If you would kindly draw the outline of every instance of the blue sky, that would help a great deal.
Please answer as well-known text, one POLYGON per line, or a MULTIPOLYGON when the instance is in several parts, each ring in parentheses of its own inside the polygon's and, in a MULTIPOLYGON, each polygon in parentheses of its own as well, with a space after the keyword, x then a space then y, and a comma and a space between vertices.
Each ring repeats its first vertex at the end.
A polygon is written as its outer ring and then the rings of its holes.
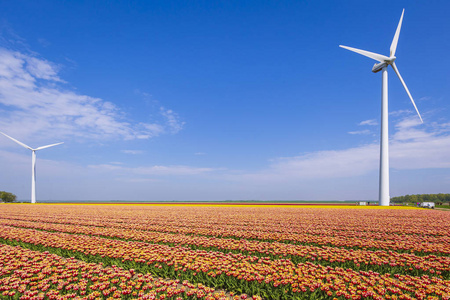
MULTIPOLYGON (((0 1, 0 130, 33 147, 64 141, 63 145, 39 151, 37 165, 37 200, 234 200, 245 199, 272 200, 374 200, 378 198, 378 174, 381 95, 381 75, 370 72, 375 61, 337 47, 341 44, 387 55, 403 7, 405 14, 396 55, 396 63, 425 121, 421 125, 407 95, 393 71, 389 72, 391 196, 421 193, 450 193, 449 41, 449 1, 432 1, 108 1, 0 1)), ((31 154, 5 137, 0 138, 0 189, 15 193, 19 199, 29 199, 31 154)))

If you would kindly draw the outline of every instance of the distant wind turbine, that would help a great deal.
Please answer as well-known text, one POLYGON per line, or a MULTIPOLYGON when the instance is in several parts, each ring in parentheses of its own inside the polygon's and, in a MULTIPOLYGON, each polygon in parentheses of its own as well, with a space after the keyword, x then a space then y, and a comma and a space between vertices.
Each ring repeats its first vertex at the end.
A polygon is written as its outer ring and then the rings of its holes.
POLYGON ((389 189, 389 161, 388 138, 388 84, 387 67, 390 65, 397 75, 405 89, 422 123, 423 123, 422 118, 412 97, 394 62, 396 58, 395 55, 404 13, 404 8, 392 42, 390 48, 390 56, 388 57, 380 54, 340 45, 343 48, 371 58, 379 62, 374 65, 371 71, 375 73, 382 71, 382 101, 381 124, 380 158, 379 196, 379 205, 384 206, 389 206, 390 202, 389 189))
POLYGON ((36 188, 35 190, 36 182, 36 151, 51 147, 58 145, 63 144, 63 142, 58 143, 39 147, 34 149, 23 143, 9 136, 2 132, 0 132, 0 133, 22 146, 32 151, 32 169, 31 190, 31 203, 36 203, 36 188))

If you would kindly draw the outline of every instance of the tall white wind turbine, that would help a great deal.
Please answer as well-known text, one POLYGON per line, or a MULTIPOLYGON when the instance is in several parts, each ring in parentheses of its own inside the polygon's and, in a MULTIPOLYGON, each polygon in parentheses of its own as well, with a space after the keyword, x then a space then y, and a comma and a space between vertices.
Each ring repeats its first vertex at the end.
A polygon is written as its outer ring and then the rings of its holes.
POLYGON ((389 189, 389 161, 388 138, 388 84, 387 69, 389 65, 391 66, 397 75, 406 91, 422 123, 424 123, 415 103, 409 91, 394 62, 396 59, 395 55, 404 13, 404 8, 392 42, 390 48, 390 55, 389 57, 371 52, 340 45, 343 48, 373 59, 379 62, 372 67, 372 72, 376 73, 382 70, 382 101, 381 124, 380 158, 379 196, 379 205, 384 206, 389 206, 390 202, 389 189))
POLYGON ((58 143, 39 147, 34 149, 23 143, 9 136, 2 132, 0 132, 0 133, 22 146, 32 151, 32 169, 31 190, 31 203, 36 203, 36 151, 51 147, 58 145, 63 144, 63 142, 58 143))

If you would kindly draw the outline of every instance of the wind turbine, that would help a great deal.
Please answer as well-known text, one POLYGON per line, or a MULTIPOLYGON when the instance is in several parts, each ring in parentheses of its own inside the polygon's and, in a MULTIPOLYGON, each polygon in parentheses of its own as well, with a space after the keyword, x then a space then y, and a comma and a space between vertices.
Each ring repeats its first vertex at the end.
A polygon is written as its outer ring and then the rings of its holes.
POLYGON ((36 151, 51 147, 58 145, 63 144, 63 142, 58 143, 39 147, 34 149, 23 143, 9 136, 2 132, 0 132, 0 133, 22 146, 32 151, 32 169, 31 190, 31 203, 36 203, 36 188, 35 190, 36 182, 36 151))
POLYGON ((392 42, 390 48, 390 56, 388 57, 380 54, 341 45, 339 46, 343 48, 373 59, 379 62, 372 67, 372 72, 376 73, 382 70, 382 101, 381 124, 380 158, 379 192, 379 205, 384 206, 389 206, 390 202, 389 189, 389 166, 388 133, 388 82, 387 69, 389 65, 391 66, 397 75, 406 91, 422 123, 424 123, 415 103, 409 91, 394 62, 396 59, 395 55, 404 13, 404 8, 392 42))

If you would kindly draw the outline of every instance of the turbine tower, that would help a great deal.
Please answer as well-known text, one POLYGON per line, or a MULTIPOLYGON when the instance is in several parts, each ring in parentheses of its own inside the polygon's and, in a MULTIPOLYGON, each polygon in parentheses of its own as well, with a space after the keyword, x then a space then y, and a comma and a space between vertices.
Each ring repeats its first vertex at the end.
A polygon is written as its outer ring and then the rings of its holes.
POLYGON ((388 57, 380 54, 341 45, 339 46, 343 48, 373 59, 379 62, 372 67, 372 72, 376 73, 382 70, 382 100, 381 123, 380 159, 379 191, 379 205, 384 206, 389 206, 390 202, 389 189, 389 157, 388 142, 389 144, 388 135, 388 79, 387 70, 388 66, 391 66, 397 75, 406 91, 422 123, 424 123, 415 103, 409 91, 394 62, 396 59, 395 55, 404 13, 404 8, 392 42, 390 48, 390 56, 388 57))
POLYGON ((39 147, 34 149, 23 143, 9 136, 2 132, 0 132, 0 133, 22 146, 32 151, 32 176, 31 183, 31 203, 36 203, 36 151, 51 147, 62 144, 63 142, 58 143, 39 147))

